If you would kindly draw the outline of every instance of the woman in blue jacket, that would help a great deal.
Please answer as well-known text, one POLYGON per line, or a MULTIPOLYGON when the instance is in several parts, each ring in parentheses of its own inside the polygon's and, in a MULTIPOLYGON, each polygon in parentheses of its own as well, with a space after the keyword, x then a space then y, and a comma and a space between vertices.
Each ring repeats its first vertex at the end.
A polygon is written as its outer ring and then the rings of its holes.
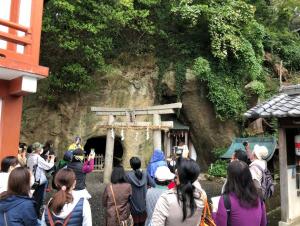
POLYGON ((147 168, 147 172, 149 176, 154 179, 155 177, 155 173, 157 168, 161 166, 167 166, 167 162, 165 161, 165 157, 163 152, 159 149, 155 149, 152 155, 147 168))
POLYGON ((39 225, 34 202, 29 196, 30 189, 31 185, 31 176, 30 172, 27 168, 23 167, 18 167, 13 170, 10 174, 8 181, 8 190, 0 194, 0 226, 37 226, 39 225))

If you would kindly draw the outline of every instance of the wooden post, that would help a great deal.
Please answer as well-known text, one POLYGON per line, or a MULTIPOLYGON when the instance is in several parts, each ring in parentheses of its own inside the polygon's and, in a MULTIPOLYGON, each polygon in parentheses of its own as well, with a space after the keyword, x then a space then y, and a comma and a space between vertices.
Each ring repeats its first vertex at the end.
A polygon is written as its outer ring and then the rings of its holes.
MULTIPOLYGON (((154 130, 153 133, 153 139, 154 149, 159 149, 163 148, 161 146, 161 130, 154 130)), ((161 123, 161 116, 158 114, 154 114, 153 117, 153 125, 155 126, 159 126, 161 123)))
POLYGON ((188 145, 188 132, 185 131, 185 145, 189 146, 188 145))
POLYGON ((167 136, 166 141, 166 151, 167 157, 171 157, 172 156, 171 153, 171 141, 170 137, 167 136))
POLYGON ((289 203, 288 195, 289 197, 288 187, 288 178, 287 157, 286 137, 286 133, 285 128, 280 127, 279 130, 279 155, 280 175, 280 184, 281 212, 281 220, 284 222, 288 222, 289 212, 289 203))
MULTIPOLYGON (((111 129, 108 129, 107 131, 106 144, 105 156, 104 175, 104 180, 103 178, 104 183, 110 183, 110 179, 112 171, 113 164, 114 146, 114 138, 113 138, 111 133, 111 129)), ((108 125, 112 125, 114 121, 114 117, 113 115, 109 115, 108 118, 108 125)))
POLYGON ((168 142, 167 131, 165 131, 164 134, 164 150, 163 150, 166 158, 167 156, 168 158, 168 142))

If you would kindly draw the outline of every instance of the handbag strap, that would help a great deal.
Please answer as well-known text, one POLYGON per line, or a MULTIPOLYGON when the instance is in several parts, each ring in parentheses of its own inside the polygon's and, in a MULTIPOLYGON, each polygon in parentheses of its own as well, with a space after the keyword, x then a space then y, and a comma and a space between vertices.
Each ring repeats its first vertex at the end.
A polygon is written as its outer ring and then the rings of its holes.
POLYGON ((48 218, 50 225, 51 226, 55 226, 51 213, 49 209, 49 207, 47 207, 48 218))
POLYGON ((118 211, 116 202, 114 192, 111 184, 110 187, 113 199, 115 207, 118 220, 119 224, 120 226, 121 224, 119 213, 118 211))
POLYGON ((200 224, 201 226, 205 224, 204 223, 206 217, 207 211, 207 207, 206 202, 207 204, 207 199, 205 198, 204 200, 203 198, 204 206, 201 219, 201 223, 200 224))
MULTIPOLYGON (((51 212, 50 211, 48 206, 47 208, 48 218, 50 225, 51 226, 56 226, 54 225, 58 222, 57 221, 54 223, 51 212)), ((67 226, 68 223, 71 217, 72 213, 72 210, 71 213, 66 217, 62 226, 67 226)))
POLYGON ((230 199, 228 194, 225 194, 223 195, 224 205, 226 209, 227 215, 227 226, 231 226, 231 221, 230 217, 231 213, 231 204, 230 199))

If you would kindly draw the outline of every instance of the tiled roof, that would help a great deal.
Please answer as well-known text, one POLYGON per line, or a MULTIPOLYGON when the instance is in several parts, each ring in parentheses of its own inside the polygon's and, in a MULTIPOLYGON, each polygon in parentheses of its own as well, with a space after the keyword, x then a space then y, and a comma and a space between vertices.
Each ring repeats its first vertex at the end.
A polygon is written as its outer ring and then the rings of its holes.
POLYGON ((281 89, 279 94, 273 97, 269 100, 257 105, 249 110, 245 113, 244 114, 245 117, 250 118, 263 118, 274 117, 278 118, 289 117, 300 117, 300 85, 294 85, 292 86, 288 86, 284 87, 281 89))
POLYGON ((243 144, 243 142, 247 141, 249 143, 250 149, 251 150, 253 150, 255 144, 260 144, 258 145, 265 146, 268 150, 268 154, 264 159, 268 161, 271 159, 274 153, 277 146, 277 143, 275 138, 273 137, 249 137, 245 138, 234 138, 232 141, 232 143, 225 154, 222 155, 221 158, 228 159, 230 159, 232 156, 235 150, 239 149, 244 150, 245 150, 245 148, 243 144))

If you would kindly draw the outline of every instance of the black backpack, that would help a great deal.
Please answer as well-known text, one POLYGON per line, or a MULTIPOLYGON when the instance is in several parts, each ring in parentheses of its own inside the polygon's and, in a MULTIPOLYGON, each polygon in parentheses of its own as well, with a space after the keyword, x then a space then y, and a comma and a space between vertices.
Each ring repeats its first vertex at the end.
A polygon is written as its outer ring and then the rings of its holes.
POLYGON ((264 201, 272 196, 274 192, 275 188, 273 181, 272 175, 271 174, 267 167, 266 168, 264 171, 259 165, 254 164, 254 166, 261 170, 262 174, 261 188, 262 192, 262 197, 264 201))
POLYGON ((231 215, 231 204, 230 200, 229 195, 225 194, 223 195, 224 205, 226 209, 227 215, 227 226, 231 226, 230 213, 231 215))

